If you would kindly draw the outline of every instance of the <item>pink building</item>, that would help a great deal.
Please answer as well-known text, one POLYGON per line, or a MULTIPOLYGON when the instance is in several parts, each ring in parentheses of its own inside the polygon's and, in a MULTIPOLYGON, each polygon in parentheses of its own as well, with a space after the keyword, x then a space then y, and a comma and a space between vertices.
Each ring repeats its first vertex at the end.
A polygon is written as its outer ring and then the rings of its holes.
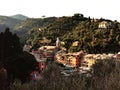
POLYGON ((46 70, 46 63, 44 61, 40 61, 42 62, 39 62, 38 66, 40 71, 42 72, 46 70))

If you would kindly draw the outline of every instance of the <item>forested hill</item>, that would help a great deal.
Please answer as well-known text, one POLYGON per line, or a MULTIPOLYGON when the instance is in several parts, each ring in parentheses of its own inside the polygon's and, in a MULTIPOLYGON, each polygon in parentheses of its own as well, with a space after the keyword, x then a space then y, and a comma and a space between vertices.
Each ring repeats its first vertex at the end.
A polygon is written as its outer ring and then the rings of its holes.
MULTIPOLYGON (((81 14, 75 14, 74 16, 70 16, 69 18, 69 16, 57 17, 52 17, 36 19, 29 19, 25 21, 20 25, 18 25, 23 27, 21 29, 24 31, 28 31, 24 36, 24 39, 21 39, 24 40, 25 38, 29 38, 27 40, 28 43, 34 42, 35 41, 36 43, 36 40, 42 38, 42 37, 51 38, 53 42, 52 42, 53 44, 56 39, 56 37, 61 37, 67 34, 73 30, 73 28, 75 28, 82 19, 83 21, 87 19, 88 18, 86 18, 81 14)), ((20 29, 16 28, 19 32, 20 30, 20 33, 22 33, 20 29)))
POLYGON ((73 14, 75 15, 68 17, 70 16, 59 17, 55 17, 39 19, 30 19, 31 23, 29 21, 25 21, 25 22, 29 22, 24 24, 26 26, 23 26, 29 28, 27 33, 24 35, 24 39, 21 40, 26 40, 26 43, 30 44, 34 46, 36 43, 40 45, 39 40, 41 40, 41 38, 45 37, 52 40, 52 44, 55 44, 55 41, 58 36, 62 41, 66 42, 65 43, 65 47, 69 50, 67 51, 72 52, 82 50, 88 53, 114 53, 120 51, 120 23, 116 21, 112 21, 107 19, 100 18, 102 19, 95 19, 88 17, 88 18, 81 14, 73 14), (78 41, 79 45, 77 46, 72 46, 72 44, 74 41, 78 41))
MULTIPOLYGON (((38 42, 44 37, 48 38, 46 39, 51 39, 51 44, 54 45, 55 45, 55 41, 58 36, 62 42, 63 40, 65 43, 65 47, 69 50, 67 51, 72 52, 82 50, 88 53, 114 53, 120 51, 120 23, 116 21, 112 21, 107 19, 100 18, 102 19, 96 19, 88 17, 84 17, 84 15, 82 14, 77 13, 72 16, 55 17, 51 17, 33 18, 28 18, 25 20, 18 22, 17 21, 15 18, 16 24, 13 25, 12 20, 10 26, 13 26, 14 32, 16 32, 19 36, 21 40, 21 42, 25 44, 25 43, 29 44, 33 46, 37 44, 39 45, 43 45, 42 44, 38 42), (75 41, 79 42, 77 46, 73 46, 72 43, 75 42, 75 41)), ((5 25, 2 26, 6 26, 6 23, 5 25)), ((6 18, 8 18, 7 16, 6 18)))
POLYGON ((68 34, 69 40, 73 40, 74 37, 74 41, 78 41, 79 43, 79 45, 77 46, 70 46, 69 51, 73 52, 74 51, 84 50, 85 52, 90 53, 115 53, 119 51, 120 51, 120 24, 118 22, 114 21, 107 20, 103 19, 98 19, 100 20, 95 19, 91 20, 92 19, 84 21, 79 22, 79 23, 76 28, 74 28, 72 32, 70 32, 69 36, 68 34))

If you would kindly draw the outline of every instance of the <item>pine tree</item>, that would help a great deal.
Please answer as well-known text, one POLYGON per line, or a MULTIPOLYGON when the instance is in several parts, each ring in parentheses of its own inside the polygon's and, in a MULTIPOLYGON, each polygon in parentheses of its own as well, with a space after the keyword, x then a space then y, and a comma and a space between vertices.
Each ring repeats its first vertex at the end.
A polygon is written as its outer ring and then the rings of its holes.
POLYGON ((35 56, 33 56, 30 54, 26 52, 24 52, 22 51, 22 47, 20 43, 19 38, 16 34, 12 34, 9 29, 10 28, 6 28, 5 32, 0 33, 0 62, 4 63, 3 64, 3 66, 6 70, 7 69, 9 79, 12 79, 17 78, 23 81, 25 81, 25 79, 27 79, 30 73, 30 71, 31 71, 36 67, 37 63, 34 57, 35 56))

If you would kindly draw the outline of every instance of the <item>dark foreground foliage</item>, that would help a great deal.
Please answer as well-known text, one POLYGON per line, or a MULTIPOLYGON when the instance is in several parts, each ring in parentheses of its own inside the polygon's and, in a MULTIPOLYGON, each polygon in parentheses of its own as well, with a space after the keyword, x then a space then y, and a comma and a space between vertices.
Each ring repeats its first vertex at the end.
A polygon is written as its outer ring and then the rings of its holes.
POLYGON ((29 54, 30 53, 24 52, 22 51, 22 47, 20 43, 19 39, 17 35, 10 32, 9 29, 10 28, 6 28, 5 32, 1 32, 0 35, 0 90, 4 90, 7 89, 3 87, 7 87, 9 84, 9 82, 15 81, 13 80, 17 78, 23 82, 27 81, 28 79, 29 81, 29 76, 32 70, 34 70, 37 65, 37 63, 33 55, 29 54))
POLYGON ((11 90, 120 90, 120 63, 119 61, 109 60, 99 60, 93 67, 94 71, 92 77, 86 77, 82 75, 74 75, 69 77, 65 77, 61 76, 60 71, 58 67, 59 66, 54 65, 54 64, 49 67, 47 71, 44 72, 44 78, 41 80, 37 82, 31 82, 23 84, 22 85, 20 81, 16 81, 10 86, 11 90))

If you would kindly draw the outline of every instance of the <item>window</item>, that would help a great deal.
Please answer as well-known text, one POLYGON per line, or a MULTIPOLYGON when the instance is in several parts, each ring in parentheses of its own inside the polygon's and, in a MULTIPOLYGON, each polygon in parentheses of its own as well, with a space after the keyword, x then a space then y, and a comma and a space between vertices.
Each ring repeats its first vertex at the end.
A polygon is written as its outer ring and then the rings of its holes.
POLYGON ((63 57, 62 55, 61 60, 64 60, 64 56, 63 57))

